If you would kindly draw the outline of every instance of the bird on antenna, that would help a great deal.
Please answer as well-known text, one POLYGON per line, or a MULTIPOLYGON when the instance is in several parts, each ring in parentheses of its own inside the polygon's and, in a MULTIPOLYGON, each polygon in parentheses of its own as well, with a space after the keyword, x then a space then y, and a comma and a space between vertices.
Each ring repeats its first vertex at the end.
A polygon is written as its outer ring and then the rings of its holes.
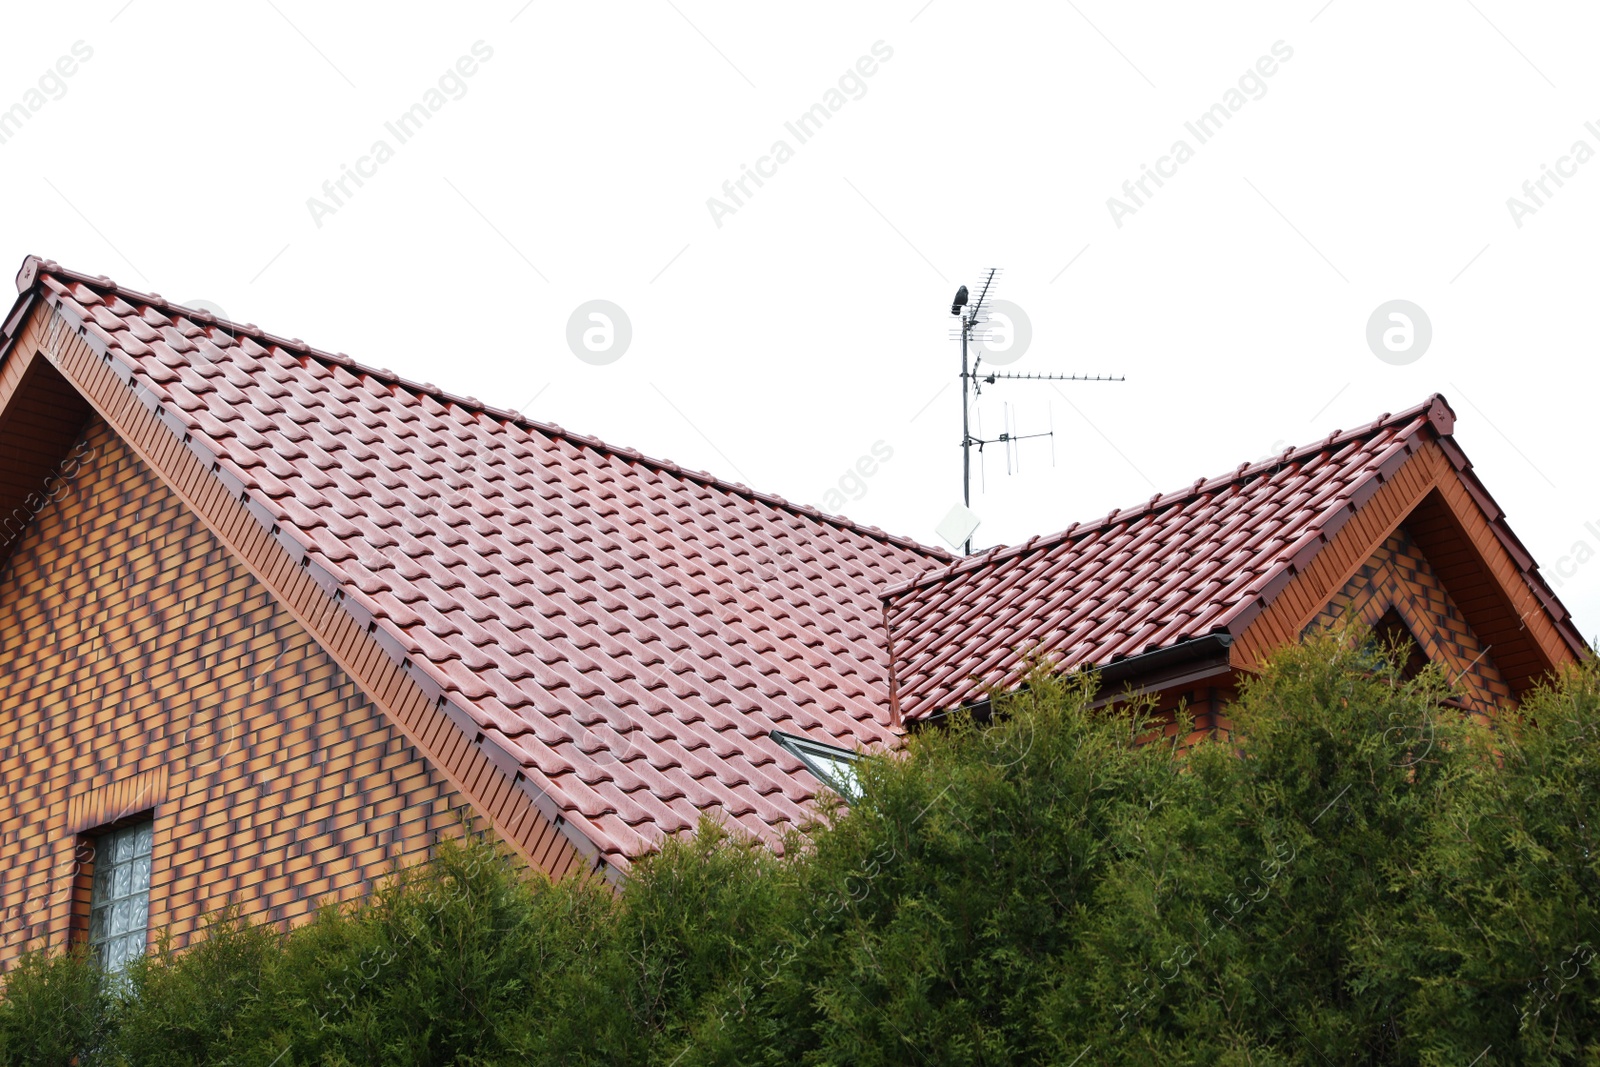
POLYGON ((967 305, 969 293, 967 285, 962 285, 955 295, 951 310, 951 315, 959 315, 961 308, 967 305))

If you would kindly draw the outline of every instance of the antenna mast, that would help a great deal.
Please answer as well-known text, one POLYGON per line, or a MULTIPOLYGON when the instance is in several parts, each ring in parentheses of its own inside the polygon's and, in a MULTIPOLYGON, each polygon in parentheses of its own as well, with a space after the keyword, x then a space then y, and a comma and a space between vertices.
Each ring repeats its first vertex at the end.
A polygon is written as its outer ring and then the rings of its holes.
MULTIPOLYGON (((1053 428, 1045 433, 1019 435, 1006 431, 993 440, 973 436, 970 430, 970 404, 981 392, 982 386, 1004 380, 1045 381, 1125 381, 1124 376, 990 372, 981 374, 982 352, 969 360, 969 345, 974 340, 987 341, 987 302, 1001 269, 989 268, 976 301, 968 303, 969 291, 966 285, 960 287, 952 303, 951 314, 960 317, 962 406, 962 432, 963 506, 970 510, 970 462, 972 446, 977 445, 980 452, 986 444, 1003 443, 1009 448, 1017 441, 1054 436, 1053 428)), ((962 548, 964 554, 971 555, 972 543, 970 531, 962 548)))

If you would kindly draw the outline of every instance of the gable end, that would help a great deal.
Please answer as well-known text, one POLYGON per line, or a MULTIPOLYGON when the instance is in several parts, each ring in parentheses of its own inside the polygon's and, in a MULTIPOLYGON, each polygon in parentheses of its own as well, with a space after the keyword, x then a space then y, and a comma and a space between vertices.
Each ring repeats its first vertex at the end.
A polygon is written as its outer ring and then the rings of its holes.
POLYGON ((1538 578, 1534 563, 1503 523, 1500 511, 1475 479, 1461 451, 1448 437, 1423 443, 1347 520, 1336 535, 1311 553, 1242 631, 1231 652, 1235 668, 1257 671, 1275 649, 1292 642, 1323 613, 1402 524, 1468 626, 1489 651, 1515 699, 1553 672, 1587 654, 1564 609, 1538 578))
POLYGON ((598 848, 561 817, 553 801, 519 769, 513 775, 497 764, 470 714, 453 703, 409 657, 404 647, 358 604, 343 595, 335 578, 309 558, 291 533, 280 528, 266 508, 224 471, 206 448, 186 433, 179 419, 136 382, 131 369, 113 358, 93 322, 81 323, 53 295, 38 303, 6 354, 0 382, 26 379, 34 361, 45 360, 134 450, 324 648, 445 777, 531 865, 555 878, 599 869, 612 882, 622 873, 602 860, 598 848))

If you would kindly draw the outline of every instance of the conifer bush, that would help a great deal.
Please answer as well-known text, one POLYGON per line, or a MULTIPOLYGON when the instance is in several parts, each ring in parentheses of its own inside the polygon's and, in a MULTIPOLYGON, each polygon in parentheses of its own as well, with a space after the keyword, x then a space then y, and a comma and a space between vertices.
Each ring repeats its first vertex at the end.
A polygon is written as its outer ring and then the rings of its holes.
POLYGON ((355 905, 331 906, 291 932, 221 914, 182 952, 161 940, 124 975, 108 980, 82 952, 29 955, 5 975, 0 1007, 0 1064, 29 1065, 659 1064, 664 1065, 941 1064, 1600 1064, 1600 861, 1593 824, 1600 805, 1600 668, 1571 669, 1489 724, 1464 713, 1437 667, 1406 678, 1403 653, 1345 633, 1315 637, 1276 656, 1230 711, 1235 732, 1180 752, 1142 704, 1097 707, 1091 679, 1036 674, 981 724, 964 715, 912 734, 899 754, 863 764, 864 796, 850 808, 825 807, 776 854, 709 821, 637 865, 622 889, 532 876, 493 841, 467 832, 355 905))

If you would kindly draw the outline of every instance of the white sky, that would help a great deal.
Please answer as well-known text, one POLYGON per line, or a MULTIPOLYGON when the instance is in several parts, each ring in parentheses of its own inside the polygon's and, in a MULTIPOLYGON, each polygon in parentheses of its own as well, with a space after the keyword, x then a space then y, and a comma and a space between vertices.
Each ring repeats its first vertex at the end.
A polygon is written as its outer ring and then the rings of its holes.
POLYGON ((960 492, 958 354, 947 305, 990 264, 1007 268, 998 294, 1026 309, 1034 342, 1010 371, 1124 372, 1127 383, 995 387, 982 398, 983 428, 995 435, 1007 402, 1022 433, 1055 427, 1055 442, 1022 444, 1022 473, 1008 478, 998 450, 988 456, 978 546, 1049 532, 1444 392, 1458 412, 1457 438, 1549 576, 1587 635, 1600 628, 1600 562, 1568 559, 1578 541, 1600 554, 1590 412, 1597 382, 1592 322, 1600 160, 1579 165, 1518 228, 1506 201, 1582 141, 1600 151, 1600 76, 1589 53, 1600 19, 1590 7, 1461 0, 1394 5, 1365 0, 1190 5, 900 3, 771 6, 682 0, 582 5, 539 0, 447 5, 89 0, 63 8, 13 5, 0 41, 0 108, 44 101, 0 147, 0 193, 10 208, 0 263, 12 270, 29 251, 178 300, 209 300, 234 318, 571 428, 818 505, 863 455, 892 450, 841 509, 854 518, 926 540, 960 492), (1390 299, 1413 300, 1432 319, 1432 346, 1409 366, 1381 362, 1366 345, 1367 318, 1390 299), (566 345, 568 316, 592 298, 625 308, 634 333, 628 350, 606 366, 579 360, 566 345), (1293 53, 1206 144, 1185 130, 1280 41, 1293 53), (405 144, 386 129, 480 41, 492 52, 405 144), (1106 202, 1182 138, 1194 153, 1119 229, 1106 202), (881 60, 806 144, 785 129, 880 43, 881 60), (392 156, 318 226, 306 202, 383 139, 392 156), (783 139, 793 152, 719 227, 706 203, 783 139), (93 54, 60 82, 40 78, 81 41, 93 54))

